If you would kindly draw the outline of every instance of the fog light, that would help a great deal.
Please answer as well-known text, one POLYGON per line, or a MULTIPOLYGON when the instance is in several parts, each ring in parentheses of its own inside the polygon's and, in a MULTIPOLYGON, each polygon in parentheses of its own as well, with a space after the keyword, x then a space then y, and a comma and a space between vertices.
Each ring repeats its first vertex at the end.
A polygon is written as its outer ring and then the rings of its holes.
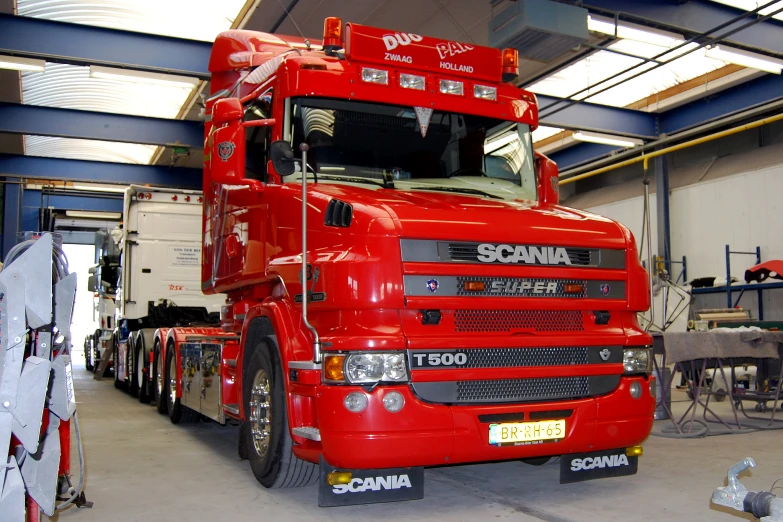
POLYGON ((344 405, 346 409, 354 413, 359 413, 365 410, 368 404, 367 396, 363 393, 357 392, 352 392, 347 395, 344 400, 344 405))
POLYGON ((327 475, 327 482, 329 485, 348 484, 352 481, 352 472, 332 472, 327 475))
POLYGON ((635 447, 630 447, 626 449, 626 456, 630 457, 634 457, 634 456, 638 457, 643 455, 643 447, 641 446, 633 446, 635 447))
POLYGON ((657 394, 657 383, 656 379, 651 379, 649 383, 649 390, 651 397, 655 398, 657 394))
POLYGON ((383 404, 386 410, 392 413, 399 412, 403 407, 405 402, 402 394, 396 391, 392 391, 383 396, 383 404))
POLYGON ((635 399, 639 399, 641 397, 642 393, 642 388, 638 381, 634 381, 630 386, 630 392, 631 396, 635 399))

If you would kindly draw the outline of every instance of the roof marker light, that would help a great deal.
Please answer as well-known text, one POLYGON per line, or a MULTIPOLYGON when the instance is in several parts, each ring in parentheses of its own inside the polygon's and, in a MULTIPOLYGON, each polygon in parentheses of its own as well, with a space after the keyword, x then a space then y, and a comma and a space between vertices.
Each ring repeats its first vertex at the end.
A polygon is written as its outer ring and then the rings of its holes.
POLYGON ((495 101, 497 98, 497 91, 496 87, 487 86, 475 84, 474 86, 473 93, 475 98, 488 100, 495 101))
POLYGON ((518 50, 513 48, 505 48, 502 52, 502 80, 505 82, 510 82, 516 79, 519 74, 519 57, 518 50))
POLYGON ((327 17, 324 22, 323 45, 323 49, 328 52, 335 51, 343 48, 342 33, 342 20, 337 17, 327 17))
POLYGON ((384 85, 388 85, 388 71, 384 70, 364 67, 362 69, 362 80, 369 83, 374 83, 384 85))
POLYGON ((400 87, 409 89, 420 90, 425 90, 425 80, 424 76, 415 75, 411 74, 404 74, 400 74, 399 83, 400 81, 400 87))
POLYGON ((464 86, 463 82, 459 81, 447 80, 441 79, 439 85, 439 89, 441 93, 445 94, 460 95, 460 96, 464 95, 464 86))

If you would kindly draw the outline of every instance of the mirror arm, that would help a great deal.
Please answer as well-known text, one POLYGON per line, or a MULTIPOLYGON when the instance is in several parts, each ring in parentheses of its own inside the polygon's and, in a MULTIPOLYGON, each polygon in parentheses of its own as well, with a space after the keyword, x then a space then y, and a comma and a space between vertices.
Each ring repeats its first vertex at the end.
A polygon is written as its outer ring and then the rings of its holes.
POLYGON ((269 119, 253 120, 249 121, 241 122, 242 127, 261 127, 272 126, 276 124, 276 120, 273 118, 269 119))

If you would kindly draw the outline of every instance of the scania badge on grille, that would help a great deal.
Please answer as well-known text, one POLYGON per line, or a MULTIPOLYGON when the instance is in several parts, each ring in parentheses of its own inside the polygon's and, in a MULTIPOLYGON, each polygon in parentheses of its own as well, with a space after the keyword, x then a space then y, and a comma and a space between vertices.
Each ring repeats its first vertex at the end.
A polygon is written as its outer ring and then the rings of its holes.
POLYGON ((605 348, 598 353, 603 361, 608 361, 609 358, 611 354, 610 350, 606 348, 605 348))
POLYGON ((608 296, 610 292, 610 285, 606 283, 602 284, 600 286, 601 293, 605 296, 608 296))
POLYGON ((439 284, 437 279, 429 279, 426 284, 429 291, 433 293, 437 291, 439 284))

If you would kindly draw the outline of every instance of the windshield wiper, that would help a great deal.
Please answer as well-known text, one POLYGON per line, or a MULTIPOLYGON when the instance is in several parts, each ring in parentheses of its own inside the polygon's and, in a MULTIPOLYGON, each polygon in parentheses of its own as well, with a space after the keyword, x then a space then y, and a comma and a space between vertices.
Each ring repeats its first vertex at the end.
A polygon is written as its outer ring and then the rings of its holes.
POLYGON ((438 191, 460 193, 481 196, 485 196, 490 198, 499 199, 503 199, 502 197, 478 190, 474 189, 463 188, 445 187, 415 187, 410 190, 423 190, 438 191))
POLYGON ((360 177, 340 176, 335 176, 325 175, 321 173, 319 176, 321 179, 337 181, 343 181, 353 183, 360 183, 371 184, 382 187, 387 188, 394 188, 393 183, 385 183, 365 178, 360 177))

